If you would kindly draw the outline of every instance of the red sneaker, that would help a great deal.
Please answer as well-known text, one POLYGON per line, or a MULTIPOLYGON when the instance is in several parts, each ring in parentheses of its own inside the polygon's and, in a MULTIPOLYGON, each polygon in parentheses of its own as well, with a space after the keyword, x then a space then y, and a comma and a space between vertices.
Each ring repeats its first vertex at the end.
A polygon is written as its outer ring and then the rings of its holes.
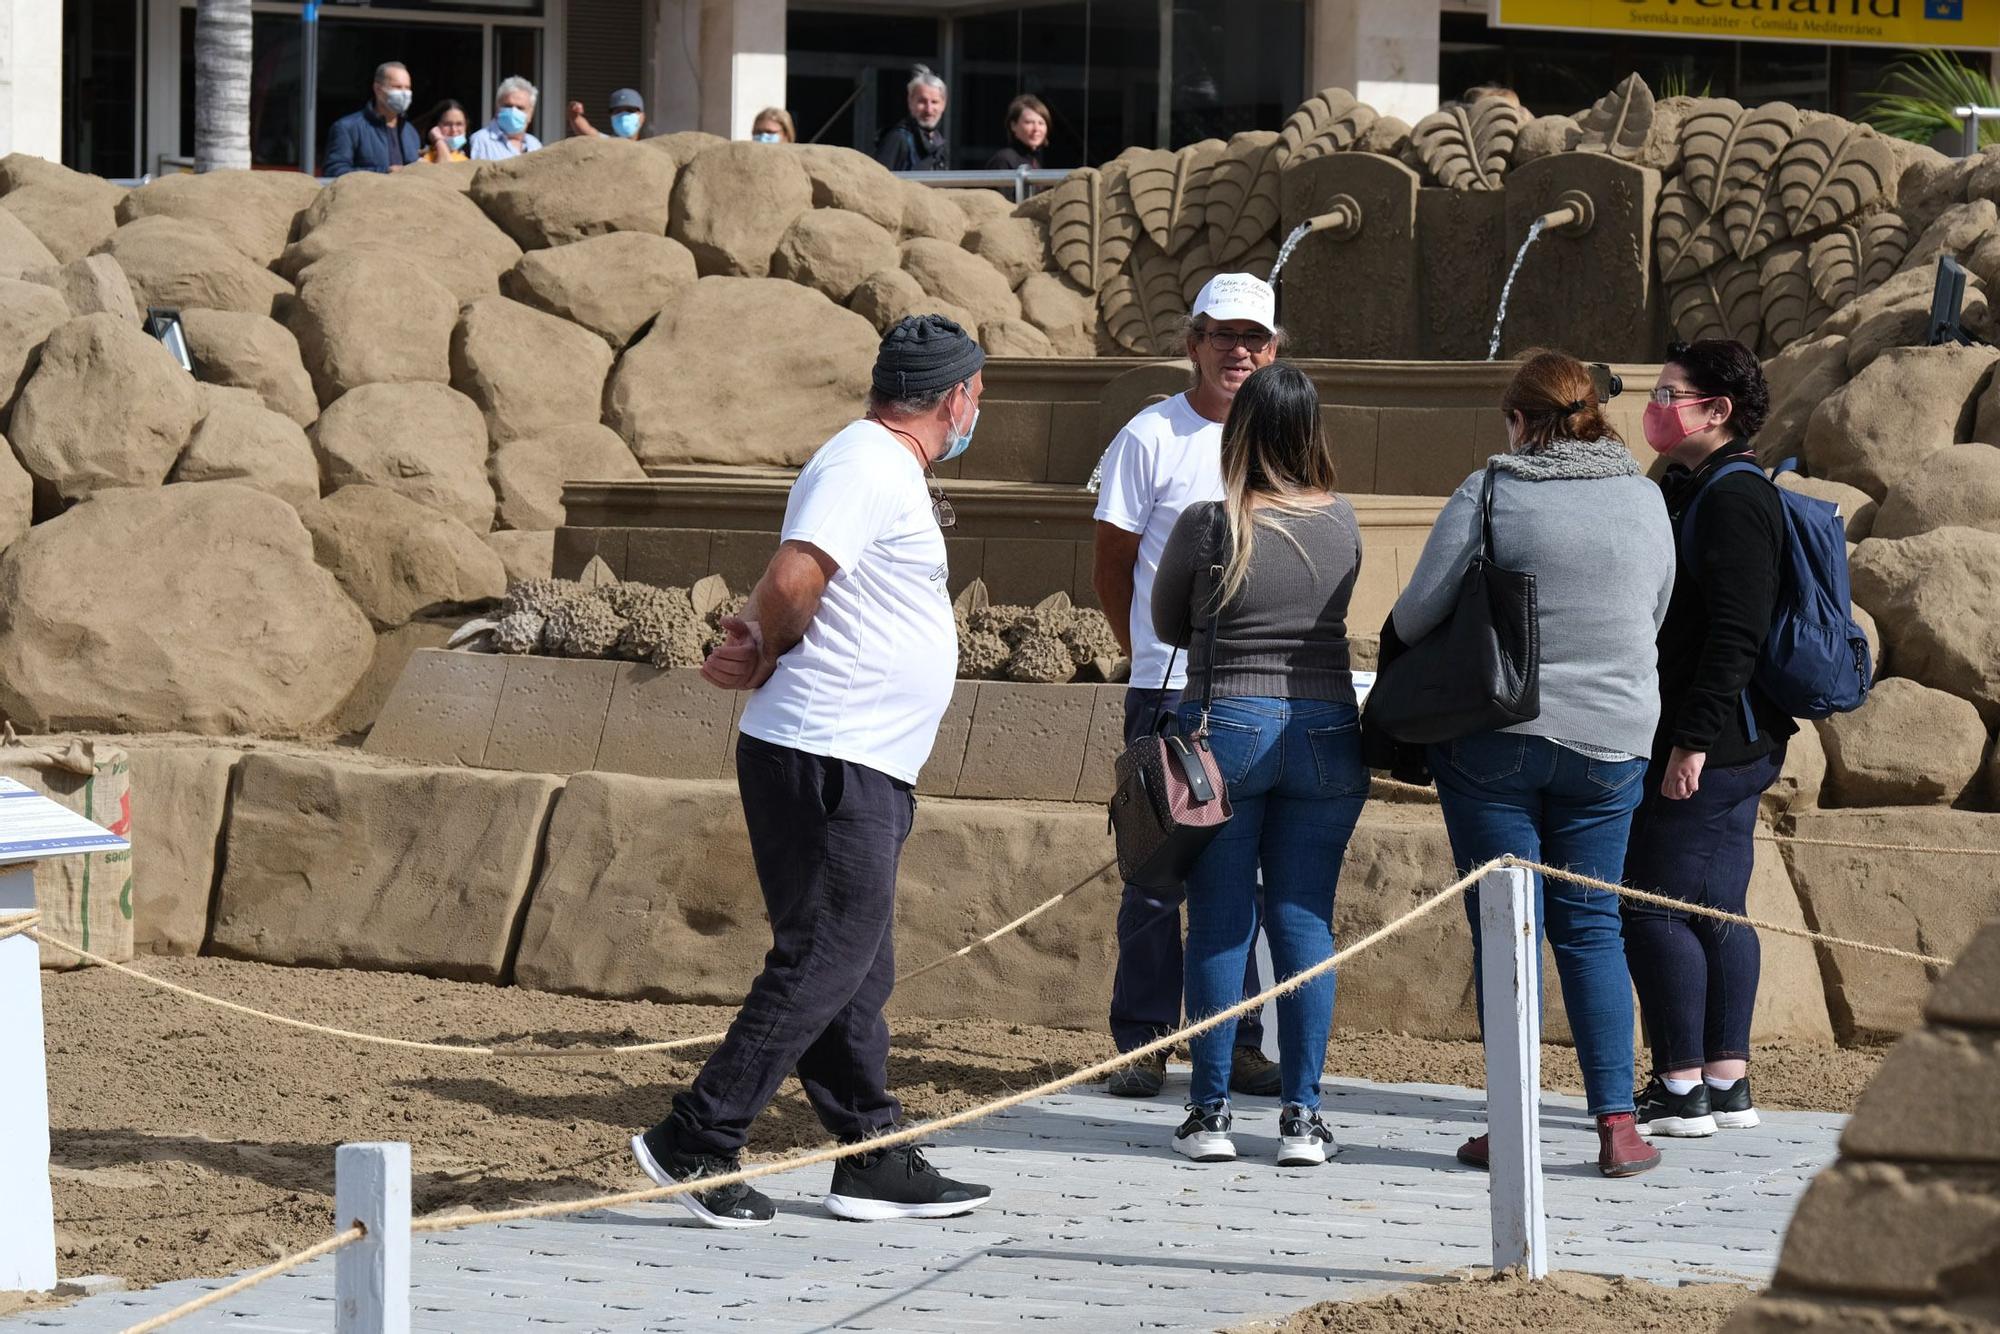
POLYGON ((1598 1165, 1604 1176, 1616 1178, 1637 1175, 1658 1166, 1662 1155, 1638 1134, 1633 1112, 1604 1114, 1596 1118, 1600 1145, 1598 1165))

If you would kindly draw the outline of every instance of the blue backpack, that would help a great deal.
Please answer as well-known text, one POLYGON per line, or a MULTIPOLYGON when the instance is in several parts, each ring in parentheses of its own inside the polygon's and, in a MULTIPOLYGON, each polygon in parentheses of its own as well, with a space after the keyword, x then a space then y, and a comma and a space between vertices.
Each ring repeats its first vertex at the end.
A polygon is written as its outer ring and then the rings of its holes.
MULTIPOLYGON (((1867 638, 1852 616, 1845 530, 1836 504, 1778 488, 1786 531, 1779 603, 1752 677, 1757 689, 1794 719, 1818 719, 1858 709, 1867 697, 1873 678, 1872 654, 1867 638)), ((1707 485, 1690 503, 1681 520, 1682 548, 1692 551, 1695 515, 1707 485)), ((1709 485, 1732 473, 1766 474, 1755 463, 1740 461, 1725 464, 1710 478, 1709 485)), ((1754 741, 1758 733, 1746 690, 1742 706, 1748 735, 1754 741)), ((1777 472, 1794 470, 1794 458, 1780 465, 1777 472)))

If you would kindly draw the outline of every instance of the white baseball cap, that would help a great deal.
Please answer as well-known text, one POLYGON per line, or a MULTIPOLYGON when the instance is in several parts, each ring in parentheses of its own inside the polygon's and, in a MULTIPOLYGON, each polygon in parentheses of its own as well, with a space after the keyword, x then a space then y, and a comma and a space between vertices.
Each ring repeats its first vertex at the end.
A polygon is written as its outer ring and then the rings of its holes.
POLYGON ((1275 334, 1275 292, 1270 284, 1247 273, 1221 273, 1210 279, 1202 288, 1193 305, 1192 315, 1218 321, 1244 320, 1253 322, 1275 334))

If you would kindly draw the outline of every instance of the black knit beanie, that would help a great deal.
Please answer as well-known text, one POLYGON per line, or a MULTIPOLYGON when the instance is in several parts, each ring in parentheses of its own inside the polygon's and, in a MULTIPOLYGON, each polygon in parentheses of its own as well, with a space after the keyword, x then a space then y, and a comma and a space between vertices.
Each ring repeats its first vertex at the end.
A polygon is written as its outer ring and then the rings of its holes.
POLYGON ((882 339, 871 379, 876 392, 888 398, 903 399, 946 390, 979 372, 986 357, 981 347, 956 323, 940 314, 907 316, 888 331, 882 339))

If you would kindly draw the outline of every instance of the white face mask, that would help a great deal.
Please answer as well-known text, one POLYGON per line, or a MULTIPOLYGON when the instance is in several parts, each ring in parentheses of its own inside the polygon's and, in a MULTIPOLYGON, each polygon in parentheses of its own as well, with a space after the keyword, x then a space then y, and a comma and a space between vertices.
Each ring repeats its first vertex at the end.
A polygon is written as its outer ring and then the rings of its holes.
POLYGON ((949 462, 961 456, 969 449, 979 420, 980 410, 975 406, 971 419, 962 432, 953 429, 948 432, 945 451, 937 458, 936 463, 949 462))
POLYGON ((383 97, 384 104, 392 114, 400 116, 407 112, 412 102, 413 92, 408 89, 385 90, 383 97))
POLYGON ((782 142, 782 137, 779 133, 772 131, 758 131, 752 137, 754 141, 760 143, 773 144, 782 142))

